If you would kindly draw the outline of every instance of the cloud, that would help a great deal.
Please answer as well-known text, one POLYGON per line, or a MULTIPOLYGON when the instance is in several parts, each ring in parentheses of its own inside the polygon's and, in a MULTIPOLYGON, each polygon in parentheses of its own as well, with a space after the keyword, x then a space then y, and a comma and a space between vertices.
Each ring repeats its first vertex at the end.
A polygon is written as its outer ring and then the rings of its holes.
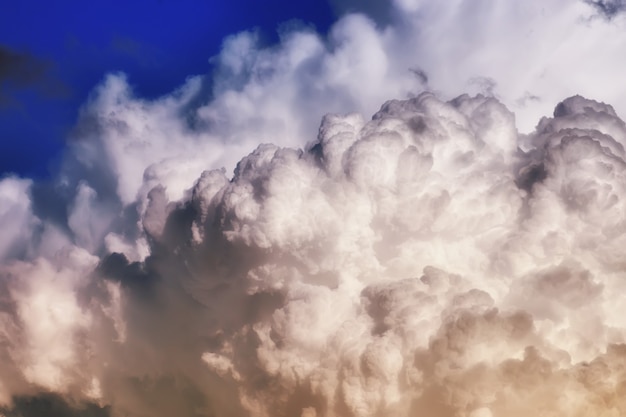
MULTIPOLYGON (((301 150, 264 144, 240 161, 231 179, 220 170, 206 171, 179 201, 170 203, 164 188, 155 188, 141 217, 149 254, 143 261, 129 261, 127 255, 115 252, 99 259, 76 247, 46 259, 6 263, 2 273, 8 299, 4 305, 5 371, 18 376, 2 380, 6 409, 23 407, 15 398, 42 390, 111 407, 112 415, 312 415, 327 416, 410 415, 417 412, 473 416, 551 412, 572 416, 582 408, 598 414, 624 411, 622 403, 595 401, 615 386, 593 384, 587 366, 595 366, 605 379, 619 385, 624 337, 619 306, 623 237, 620 213, 624 210, 624 125, 610 106, 575 96, 566 100, 527 137, 516 132, 513 114, 494 98, 461 96, 447 103, 428 92, 411 99, 387 101, 369 122, 357 114, 325 116, 317 140, 301 150), (577 401, 559 402, 555 392, 564 392, 577 401), (541 166, 541 175, 527 172, 541 166)), ((90 203, 78 212, 86 215, 97 208, 90 203)), ((72 245, 89 245, 78 239, 72 245)))
POLYGON ((594 7, 601 15, 607 19, 611 20, 612 19, 621 13, 626 9, 626 3, 621 0, 610 0, 606 1, 600 0, 587 0, 584 2, 594 7))
POLYGON ((7 177, 0 180, 0 225, 2 225, 3 234, 3 238, 0 242, 0 260, 24 256, 28 249, 30 237, 34 234, 34 230, 39 220, 32 214, 32 203, 29 197, 30 189, 32 185, 32 181, 13 177, 7 177))
POLYGON ((8 46, 0 45, 0 108, 15 105, 17 101, 12 95, 14 91, 22 89, 29 89, 31 88, 46 97, 62 97, 67 95, 67 87, 60 81, 51 74, 51 63, 25 52, 16 51, 8 46))
POLYGON ((616 43, 597 49, 597 39, 623 39, 612 22, 586 19, 590 10, 584 3, 553 0, 546 3, 458 3, 455 8, 434 2, 394 1, 391 23, 382 26, 359 14, 342 16, 326 37, 300 28, 282 31, 279 45, 262 46, 253 31, 226 38, 222 52, 214 58, 213 80, 192 77, 173 93, 151 100, 136 96, 123 74, 109 74, 84 104, 57 176, 47 184, 11 177, 0 181, 0 312, 0 404, 5 415, 27 415, 40 405, 66 415, 320 417, 437 415, 479 417, 510 415, 623 415, 626 411, 619 389, 624 384, 623 267, 626 154, 626 125, 604 97, 616 97, 616 43), (597 92, 602 102, 566 92, 597 92), (602 80, 586 76, 594 65, 602 69, 602 80))

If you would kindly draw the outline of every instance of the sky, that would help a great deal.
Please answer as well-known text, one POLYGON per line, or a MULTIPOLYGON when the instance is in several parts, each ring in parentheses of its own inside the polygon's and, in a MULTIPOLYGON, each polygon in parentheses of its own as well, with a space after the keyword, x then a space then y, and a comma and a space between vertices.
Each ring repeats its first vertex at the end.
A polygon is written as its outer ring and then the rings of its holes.
POLYGON ((0 417, 418 417, 517 417, 521 416, 612 417, 626 415, 626 269, 626 96, 622 81, 626 68, 626 3, 620 0, 402 0, 299 3, 231 1, 220 9, 206 1, 163 2, 133 3, 58 2, 54 7, 23 3, 10 5, 0 18, 0 156, 0 417))

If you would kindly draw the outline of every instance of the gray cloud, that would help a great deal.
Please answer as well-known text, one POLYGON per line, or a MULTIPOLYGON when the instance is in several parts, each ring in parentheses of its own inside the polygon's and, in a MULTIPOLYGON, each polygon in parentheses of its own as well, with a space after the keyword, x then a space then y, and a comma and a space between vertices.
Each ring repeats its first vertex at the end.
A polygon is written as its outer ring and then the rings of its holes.
POLYGON ((605 18, 610 20, 614 18, 626 10, 626 3, 622 0, 585 0, 585 4, 586 3, 592 6, 597 10, 599 14, 605 18))

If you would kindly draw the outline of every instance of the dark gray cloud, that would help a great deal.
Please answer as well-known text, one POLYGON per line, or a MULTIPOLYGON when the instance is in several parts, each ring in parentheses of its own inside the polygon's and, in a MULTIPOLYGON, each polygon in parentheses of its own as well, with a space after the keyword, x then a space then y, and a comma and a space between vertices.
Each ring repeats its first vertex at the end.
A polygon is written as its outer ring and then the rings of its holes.
POLYGON ((0 108, 17 104, 17 100, 13 96, 15 91, 25 89, 32 89, 44 96, 50 98, 54 98, 65 97, 68 93, 68 87, 61 81, 52 74, 53 63, 32 55, 28 52, 18 51, 4 45, 0 45, 0 108))
POLYGON ((62 396, 50 393, 44 393, 34 396, 18 396, 13 399, 13 407, 9 408, 0 408, 0 413, 2 413, 7 417, 40 417, 44 416, 49 417, 110 417, 110 407, 101 407, 94 403, 71 404, 65 400, 62 396))
POLYGON ((607 19, 611 20, 618 15, 626 11, 626 1, 622 0, 585 0, 585 4, 586 3, 592 6, 597 10, 599 14, 607 19))

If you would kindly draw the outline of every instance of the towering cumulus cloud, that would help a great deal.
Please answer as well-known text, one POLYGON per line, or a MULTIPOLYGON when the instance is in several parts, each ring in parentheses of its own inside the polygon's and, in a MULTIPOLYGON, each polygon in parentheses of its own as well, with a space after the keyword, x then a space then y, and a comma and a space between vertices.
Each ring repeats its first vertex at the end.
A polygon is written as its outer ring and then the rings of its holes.
MULTIPOLYGON (((622 297, 626 289, 626 126, 612 106, 577 95, 552 103, 553 115, 535 120, 535 128, 519 127, 510 108, 520 110, 523 124, 563 88, 528 81, 547 95, 518 101, 519 86, 483 71, 473 82, 484 94, 451 96, 442 87, 456 69, 443 65, 443 50, 461 48, 455 42, 436 50, 418 49, 419 63, 406 55, 412 40, 421 47, 441 37, 439 27, 423 22, 456 22, 437 2, 394 2, 384 24, 356 14, 343 17, 326 40, 308 30, 285 33, 280 45, 264 50, 249 32, 228 39, 216 62, 216 74, 209 100, 206 80, 191 77, 178 91, 154 101, 135 97, 122 75, 110 75, 85 104, 56 178, 46 183, 6 176, 0 183, 0 414, 4 417, 64 416, 193 417, 517 417, 526 416, 615 417, 626 415, 626 313, 622 297)), ((575 15, 579 36, 590 28, 610 33, 619 13, 606 20, 592 17, 601 4, 552 0, 545 7, 565 7, 554 23, 563 31, 575 15)), ((496 1, 503 20, 515 11, 534 18, 512 26, 513 37, 539 21, 534 4, 515 6, 496 1)), ((489 13, 469 15, 466 28, 478 25, 489 13)), ((460 62, 478 70, 483 68, 475 58, 460 62)), ((542 69, 545 77, 556 75, 559 65, 542 69)))

